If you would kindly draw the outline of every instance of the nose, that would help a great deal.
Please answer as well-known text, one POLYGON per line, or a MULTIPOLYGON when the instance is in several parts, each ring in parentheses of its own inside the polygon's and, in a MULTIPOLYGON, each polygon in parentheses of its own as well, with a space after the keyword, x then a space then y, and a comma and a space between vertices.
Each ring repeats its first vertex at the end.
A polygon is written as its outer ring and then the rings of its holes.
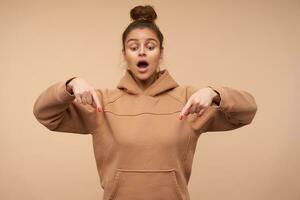
POLYGON ((145 51, 145 47, 143 46, 142 45, 139 52, 139 56, 145 56, 146 55, 145 51))

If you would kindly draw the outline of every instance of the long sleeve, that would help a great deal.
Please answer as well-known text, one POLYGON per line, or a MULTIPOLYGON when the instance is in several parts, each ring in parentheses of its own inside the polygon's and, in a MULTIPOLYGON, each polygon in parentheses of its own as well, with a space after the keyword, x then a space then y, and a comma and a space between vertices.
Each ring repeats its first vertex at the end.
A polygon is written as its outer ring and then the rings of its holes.
MULTIPOLYGON (((241 90, 239 90, 229 87, 217 85, 209 85, 209 87, 219 93, 221 100, 218 106, 214 101, 209 108, 199 117, 195 115, 191 116, 188 120, 189 120, 193 129, 199 133, 203 132, 216 131, 225 131, 235 129, 246 125, 251 123, 256 113, 257 109, 257 105, 254 97, 248 92, 241 90)), ((187 86, 186 89, 187 99, 195 92, 199 89, 192 86, 187 86)))
MULTIPOLYGON (((100 113, 94 108, 90 105, 87 104, 85 105, 74 102, 75 95, 69 93, 66 89, 66 83, 71 79, 64 81, 58 82, 52 85, 40 94, 34 103, 33 109, 33 113, 36 118, 39 122, 50 130, 54 131, 87 134, 91 133, 96 127, 103 119, 103 114, 101 111, 100 113)), ((98 96, 100 100, 102 96, 100 90, 96 90, 98 96)))

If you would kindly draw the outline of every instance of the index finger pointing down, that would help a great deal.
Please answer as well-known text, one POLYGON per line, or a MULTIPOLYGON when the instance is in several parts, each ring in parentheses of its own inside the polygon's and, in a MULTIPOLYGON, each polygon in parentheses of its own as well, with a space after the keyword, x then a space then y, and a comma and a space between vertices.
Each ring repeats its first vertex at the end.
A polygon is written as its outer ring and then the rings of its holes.
POLYGON ((189 100, 185 105, 182 110, 180 114, 180 119, 182 119, 182 117, 188 113, 190 108, 192 105, 191 101, 189 100))
POLYGON ((92 94, 93 99, 96 105, 98 111, 101 112, 103 111, 102 107, 100 103, 100 101, 95 91, 93 91, 92 94))

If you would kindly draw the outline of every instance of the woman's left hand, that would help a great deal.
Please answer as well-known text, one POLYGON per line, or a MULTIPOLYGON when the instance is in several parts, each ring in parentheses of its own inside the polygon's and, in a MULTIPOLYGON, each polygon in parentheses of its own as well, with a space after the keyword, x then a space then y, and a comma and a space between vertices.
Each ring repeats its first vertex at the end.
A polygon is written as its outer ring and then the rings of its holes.
POLYGON ((179 119, 182 120, 184 116, 186 116, 189 114, 197 113, 197 115, 198 117, 202 115, 202 114, 211 104, 215 98, 219 100, 220 98, 219 94, 211 88, 210 87, 207 87, 203 88, 198 90, 198 91, 191 95, 187 102, 183 108, 180 114, 179 119))

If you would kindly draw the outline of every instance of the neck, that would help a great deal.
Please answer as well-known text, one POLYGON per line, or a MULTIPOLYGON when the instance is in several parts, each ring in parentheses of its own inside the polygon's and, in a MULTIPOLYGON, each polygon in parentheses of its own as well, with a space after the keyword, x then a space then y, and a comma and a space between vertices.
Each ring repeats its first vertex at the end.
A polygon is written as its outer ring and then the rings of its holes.
POLYGON ((156 72, 154 72, 149 78, 145 80, 141 80, 136 77, 133 74, 133 77, 137 83, 140 88, 144 91, 145 90, 153 83, 158 79, 158 73, 156 72))

